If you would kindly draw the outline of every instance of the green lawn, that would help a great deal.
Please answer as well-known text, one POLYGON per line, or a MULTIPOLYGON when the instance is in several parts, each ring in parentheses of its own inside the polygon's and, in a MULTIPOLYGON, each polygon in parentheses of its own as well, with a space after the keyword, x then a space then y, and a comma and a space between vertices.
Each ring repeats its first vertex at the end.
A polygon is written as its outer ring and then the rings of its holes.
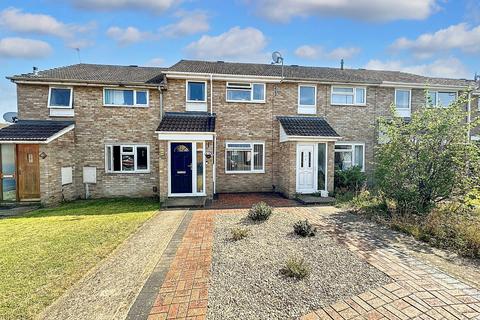
POLYGON ((37 210, 21 217, 0 220, 0 319, 32 318, 50 304, 130 235, 143 223, 152 216, 159 206, 157 201, 143 199, 110 199, 106 200, 97 200, 77 201, 54 208, 37 210))

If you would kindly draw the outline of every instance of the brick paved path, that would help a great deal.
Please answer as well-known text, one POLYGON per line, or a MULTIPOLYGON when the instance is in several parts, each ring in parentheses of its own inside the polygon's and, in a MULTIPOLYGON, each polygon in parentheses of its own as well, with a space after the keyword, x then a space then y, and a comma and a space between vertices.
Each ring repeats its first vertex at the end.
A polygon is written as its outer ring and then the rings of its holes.
POLYGON ((196 211, 193 216, 174 259, 148 317, 149 320, 166 319, 205 319, 207 308, 207 304, 208 288, 212 255, 213 229, 214 212, 210 211, 196 211))
POLYGON ((320 226, 320 228, 328 233, 375 267, 390 276, 394 281, 391 283, 307 314, 301 319, 444 319, 480 319, 480 291, 412 257, 406 255, 378 240, 374 240, 370 237, 366 239, 363 234, 352 232, 345 233, 340 227, 330 223, 317 215, 314 208, 300 208, 292 211, 307 218, 320 226))

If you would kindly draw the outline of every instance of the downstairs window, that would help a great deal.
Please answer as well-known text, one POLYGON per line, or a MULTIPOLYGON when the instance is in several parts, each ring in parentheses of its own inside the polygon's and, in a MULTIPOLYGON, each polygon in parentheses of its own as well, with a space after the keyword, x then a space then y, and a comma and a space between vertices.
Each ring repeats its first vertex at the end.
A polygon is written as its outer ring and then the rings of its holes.
POLYGON ((106 172, 133 173, 140 173, 149 172, 150 168, 149 149, 149 145, 106 145, 106 172))
POLYGON ((364 144, 355 144, 342 143, 335 144, 335 168, 337 169, 344 170, 349 168, 353 166, 359 166, 363 172, 364 170, 364 152, 365 148, 364 144))
POLYGON ((259 173, 264 173, 264 158, 265 160, 264 151, 264 143, 262 142, 255 143, 243 142, 226 143, 226 160, 225 169, 227 173, 246 173, 250 172, 259 173))

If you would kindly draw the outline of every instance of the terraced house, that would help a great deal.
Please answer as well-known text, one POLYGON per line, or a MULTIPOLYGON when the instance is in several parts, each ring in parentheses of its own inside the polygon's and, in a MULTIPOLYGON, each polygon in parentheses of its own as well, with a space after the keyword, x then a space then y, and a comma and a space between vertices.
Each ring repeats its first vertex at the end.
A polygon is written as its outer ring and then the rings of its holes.
MULTIPOLYGON (((375 158, 374 149, 379 135, 375 126, 379 116, 391 116, 390 105, 396 105, 397 116, 408 118, 417 109, 426 105, 425 88, 429 90, 430 100, 435 107, 446 106, 465 90, 478 87, 470 80, 433 78, 399 72, 353 69, 273 65, 182 60, 168 68, 79 64, 9 77, 17 85, 18 107, 18 121, 0 130, 2 201, 40 200, 46 204, 84 197, 157 196, 162 200, 175 197, 197 197, 212 198, 216 193, 245 192, 279 192, 290 198, 297 193, 320 193, 324 196, 333 191, 334 167, 345 168, 356 165, 368 172, 372 170, 375 158)), ((466 108, 475 116, 478 110, 478 95, 466 108)))

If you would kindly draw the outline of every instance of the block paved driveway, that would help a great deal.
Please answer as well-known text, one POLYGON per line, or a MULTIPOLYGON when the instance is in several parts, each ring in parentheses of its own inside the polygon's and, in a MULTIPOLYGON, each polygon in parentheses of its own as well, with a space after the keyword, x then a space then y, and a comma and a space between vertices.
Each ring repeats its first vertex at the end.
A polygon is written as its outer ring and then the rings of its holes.
MULTIPOLYGON (((480 292, 477 288, 441 271, 435 267, 397 249, 370 230, 367 234, 364 229, 346 229, 347 223, 336 218, 342 214, 332 207, 284 207, 276 208, 310 220, 363 259, 392 278, 392 282, 386 285, 311 312, 305 315, 300 319, 458 319, 480 319, 480 292)), ((212 245, 215 213, 247 213, 246 209, 211 209, 193 211, 187 227, 158 289, 151 302, 139 306, 147 309, 143 317, 150 320, 161 319, 207 319, 208 289, 212 256, 212 245)), ((129 317, 134 320, 141 317, 129 317)))

